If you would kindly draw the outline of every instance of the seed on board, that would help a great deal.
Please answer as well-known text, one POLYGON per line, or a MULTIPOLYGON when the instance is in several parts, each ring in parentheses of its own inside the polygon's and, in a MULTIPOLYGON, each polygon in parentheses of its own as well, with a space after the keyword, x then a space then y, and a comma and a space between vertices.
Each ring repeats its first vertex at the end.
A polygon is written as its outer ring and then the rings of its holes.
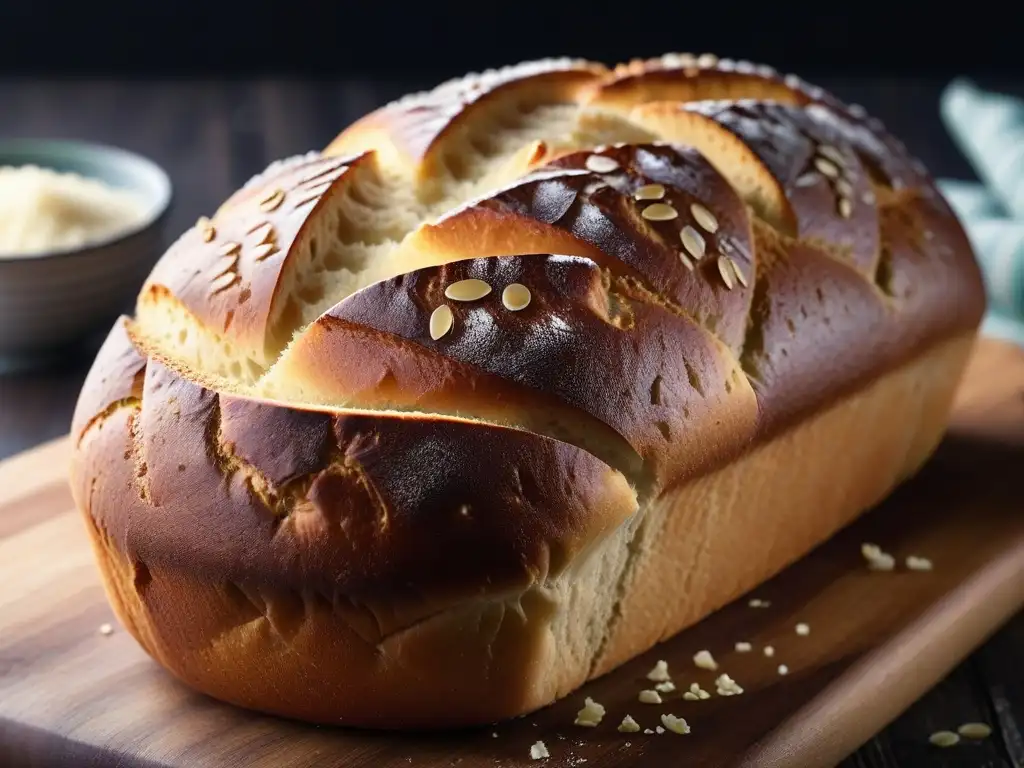
POLYGON ((708 650, 702 650, 694 655, 693 659, 694 663, 698 668, 710 670, 718 670, 718 665, 708 650))
POLYGON ((234 272, 228 271, 220 275, 212 281, 210 286, 211 294, 216 294, 228 289, 239 279, 238 275, 234 272))
POLYGON ((771 605, 770 601, 763 600, 759 598, 751 598, 748 603, 749 607, 756 608, 766 608, 771 605))
POLYGON ((704 206, 696 202, 691 204, 690 211, 698 225, 706 231, 712 234, 718 230, 719 226, 717 218, 704 206))
POLYGON ((718 269, 724 283, 729 290, 733 289, 734 285, 733 280, 733 274, 728 257, 720 256, 717 261, 718 269))
POLYGON ((788 675, 789 671, 788 666, 784 664, 780 664, 777 669, 777 673, 782 676, 788 675))
POLYGON ((656 682, 662 682, 669 681, 671 678, 668 671, 668 666, 666 660, 658 660, 653 668, 646 675, 647 679, 656 682))
POLYGON ((275 233, 273 225, 267 221, 250 230, 248 234, 252 235, 254 244, 258 245, 270 242, 274 239, 275 233))
POLYGON ((679 257, 681 262, 687 270, 692 272, 695 268, 693 261, 684 253, 680 252, 679 257))
POLYGON ((680 239, 685 250, 695 259, 699 261, 705 255, 706 249, 706 244, 702 235, 693 226, 685 225, 680 232, 680 239))
POLYGON ((647 689, 641 690, 638 696, 638 700, 642 703, 649 704, 659 704, 663 702, 660 695, 656 690, 647 689))
POLYGON ((992 729, 988 724, 976 722, 962 724, 958 727, 957 732, 962 737, 973 739, 984 739, 991 735, 992 729))
POLYGON ((953 746, 960 742, 960 738, 958 734, 950 731, 937 731, 929 736, 929 741, 932 745, 943 748, 953 746))
POLYGON ((744 653, 749 653, 752 649, 752 644, 749 642, 742 641, 735 643, 735 652, 744 653))
POLYGON ((678 211, 670 205, 663 203, 655 203, 642 210, 641 215, 644 219, 652 221, 665 221, 672 220, 678 217, 678 211))
POLYGON ((775 652, 774 647, 770 645, 766 645, 763 649, 763 655, 770 658, 774 656, 775 652))
POLYGON ((259 201, 259 208, 265 212, 270 212, 278 208, 283 202, 285 198, 285 194, 280 188, 275 188, 263 196, 259 201))
POLYGON ((838 212, 842 218, 847 219, 851 218, 853 205, 851 199, 847 197, 840 197, 837 204, 838 212))
MULTIPOLYGON (((108 636, 112 635, 114 631, 113 626, 109 623, 103 623, 99 628, 99 633, 104 636, 108 636)), ((961 726, 962 729, 967 726, 961 726)))
POLYGON ((217 252, 221 256, 229 256, 240 251, 241 247, 240 243, 232 241, 228 241, 221 245, 217 252))
POLYGON ((743 287, 748 287, 749 284, 747 278, 740 269, 737 263, 732 259, 728 257, 725 257, 728 261, 731 268, 736 278, 743 287))
POLYGON ((666 192, 663 185, 655 183, 646 184, 638 188, 634 191, 633 195, 636 200, 659 200, 663 198, 666 192))
POLYGON ((454 322, 454 317, 450 308, 446 305, 440 305, 432 312, 429 322, 429 332, 432 339, 436 341, 443 337, 452 329, 454 322))
POLYGON ((666 713, 661 715, 661 721, 666 729, 674 733, 681 735, 689 734, 691 730, 686 720, 671 714, 666 713))
POLYGON ((262 243, 251 250, 251 255, 255 262, 259 262, 265 259, 277 250, 276 244, 272 243, 262 243))
POLYGON ((834 163, 840 167, 846 166, 846 159, 838 148, 830 145, 820 145, 818 148, 818 154, 834 163))
POLYGON ((796 625, 795 628, 796 634, 802 636, 806 636, 810 634, 810 629, 808 624, 801 622, 796 625))
POLYGON ((475 279, 464 279, 451 284, 447 286, 444 293, 446 297, 452 300, 465 302, 474 301, 487 296, 492 290, 490 285, 483 280, 475 279))
POLYGON ((585 167, 589 170, 596 173, 610 173, 618 169, 619 165, 614 159, 600 155, 589 155, 585 162, 585 167))
POLYGON ((839 177, 840 173, 839 168, 831 161, 823 157, 817 157, 814 161, 814 165, 817 170, 827 177, 834 179, 839 177))
POLYGON ((527 287, 519 283, 513 283, 505 287, 502 293, 502 303, 509 311, 520 311, 530 304, 532 297, 531 293, 527 287))
POLYGON ((932 561, 928 558, 911 555, 906 558, 906 566, 909 570, 922 571, 931 571, 933 567, 932 561))

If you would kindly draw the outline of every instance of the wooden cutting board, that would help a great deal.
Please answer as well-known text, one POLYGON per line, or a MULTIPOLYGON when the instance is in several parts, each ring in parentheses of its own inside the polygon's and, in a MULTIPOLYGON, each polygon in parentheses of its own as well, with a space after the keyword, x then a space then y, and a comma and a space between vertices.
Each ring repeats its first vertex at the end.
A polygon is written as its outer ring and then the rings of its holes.
POLYGON ((998 341, 981 342, 959 397, 951 433, 932 462, 889 501, 754 593, 771 606, 752 609, 745 598, 565 700, 535 715, 481 730, 430 735, 381 734, 312 727, 242 711, 192 693, 158 669, 119 626, 107 637, 98 628, 115 620, 104 599, 83 529, 64 483, 68 443, 56 441, 0 465, 0 765, 243 766, 290 768, 301 766, 540 766, 529 759, 530 745, 543 739, 551 755, 543 766, 832 766, 883 727, 1024 604, 1024 501, 1019 480, 1024 454, 1024 351, 998 341), (670 694, 662 706, 640 704, 636 697, 656 659, 666 659, 680 688, 695 682, 714 692, 713 673, 694 668, 692 655, 708 648, 746 693, 694 702, 670 694), (687 718, 692 734, 618 734, 616 726, 627 712, 644 727, 654 728, 665 711, 687 718), (859 551, 862 541, 876 542, 898 557, 902 567, 890 573, 868 571, 859 551), (607 706, 605 722, 591 730, 572 725, 586 694, 607 706), (901 563, 911 553, 933 559, 933 572, 908 572, 901 563), (736 641, 753 643, 752 653, 736 653, 736 641), (810 625, 807 637, 794 632, 799 621, 810 625), (762 654, 766 643, 775 647, 774 659, 762 654), (786 663, 790 674, 780 677, 777 665, 786 663))

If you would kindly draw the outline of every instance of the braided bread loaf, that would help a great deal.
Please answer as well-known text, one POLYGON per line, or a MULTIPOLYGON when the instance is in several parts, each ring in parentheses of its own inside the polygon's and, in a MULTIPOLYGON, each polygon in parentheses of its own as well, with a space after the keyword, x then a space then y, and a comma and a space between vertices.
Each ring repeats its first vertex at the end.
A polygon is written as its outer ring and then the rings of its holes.
POLYGON ((149 653, 184 682, 228 702, 314 721, 381 727, 435 727, 494 721, 541 707, 700 619, 801 557, 916 470, 936 445, 983 311, 983 288, 967 239, 925 171, 878 122, 795 78, 751 65, 677 55, 608 68, 560 59, 466 77, 386 106, 347 128, 325 151, 274 163, 178 240, 156 267, 139 296, 136 315, 113 328, 85 384, 74 419, 73 483, 117 614, 149 653))

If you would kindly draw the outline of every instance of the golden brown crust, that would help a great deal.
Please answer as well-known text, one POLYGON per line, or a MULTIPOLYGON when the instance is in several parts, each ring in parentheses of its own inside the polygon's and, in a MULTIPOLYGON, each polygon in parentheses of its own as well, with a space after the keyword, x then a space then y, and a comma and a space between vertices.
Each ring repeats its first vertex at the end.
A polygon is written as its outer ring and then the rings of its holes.
POLYGON ((170 293, 202 324, 241 347, 249 358, 263 364, 275 354, 273 323, 289 297, 281 295, 283 276, 309 233, 310 220, 323 213, 323 198, 338 194, 341 183, 355 167, 370 160, 366 155, 359 157, 305 158, 300 162, 277 164, 253 179, 222 206, 212 220, 202 220, 185 232, 158 262, 140 297, 140 304, 158 302, 170 293))
POLYGON ((522 714, 566 693, 725 603, 806 552, 916 469, 935 445, 985 304, 980 274, 965 235, 925 171, 877 121, 803 81, 752 65, 679 55, 607 69, 587 62, 546 62, 472 77, 385 107, 344 131, 328 151, 273 164, 171 248, 145 286, 135 320, 117 324, 94 363, 76 411, 72 491, 87 520, 114 607, 148 652, 190 685, 229 701, 293 717, 383 727, 462 725, 522 714), (462 280, 486 282, 487 295, 457 296, 462 280))

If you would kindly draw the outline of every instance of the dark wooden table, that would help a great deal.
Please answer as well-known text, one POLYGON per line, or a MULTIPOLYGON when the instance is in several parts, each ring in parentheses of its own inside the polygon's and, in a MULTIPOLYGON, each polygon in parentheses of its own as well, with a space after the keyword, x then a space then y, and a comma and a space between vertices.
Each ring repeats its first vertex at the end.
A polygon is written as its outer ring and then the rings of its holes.
MULTIPOLYGON (((115 144, 151 157, 171 174, 176 196, 168 227, 169 239, 193 223, 199 215, 210 213, 230 193, 271 160, 324 146, 347 123, 382 103, 415 88, 429 86, 431 81, 388 82, 348 81, 316 82, 279 80, 179 82, 171 81, 0 81, 0 136, 77 138, 115 144)), ((843 763, 843 768, 942 766, 949 768, 1024 768, 1024 617, 1022 613, 881 734, 843 763), (979 719, 995 726, 994 737, 983 744, 941 751, 928 747, 927 737, 932 732, 979 719)), ((66 432, 76 397, 94 348, 84 343, 80 350, 45 368, 0 376, 0 459, 66 432)), ((847 100, 860 103, 885 121, 937 175, 968 179, 974 175, 945 135, 936 110, 942 83, 927 81, 840 81, 818 78, 818 82, 847 100)), ((1024 95, 1024 83, 985 81, 983 86, 1024 95)))

